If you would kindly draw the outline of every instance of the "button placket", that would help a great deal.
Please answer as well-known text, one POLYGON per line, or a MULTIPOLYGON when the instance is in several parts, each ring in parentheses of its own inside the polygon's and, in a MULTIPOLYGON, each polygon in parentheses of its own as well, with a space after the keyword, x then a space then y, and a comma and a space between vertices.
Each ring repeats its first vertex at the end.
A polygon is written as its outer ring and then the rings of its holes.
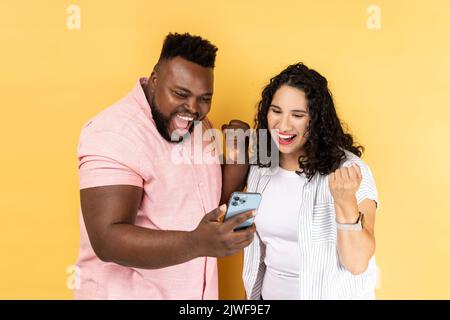
POLYGON ((193 155, 186 150, 186 146, 183 146, 183 152, 188 162, 190 170, 192 175, 192 179, 193 183, 196 187, 197 191, 197 198, 198 198, 204 213, 205 214, 207 213, 206 208, 206 204, 204 200, 205 197, 204 192, 204 185, 203 181, 199 181, 198 179, 198 175, 196 171, 196 168, 193 161, 194 157, 193 155))

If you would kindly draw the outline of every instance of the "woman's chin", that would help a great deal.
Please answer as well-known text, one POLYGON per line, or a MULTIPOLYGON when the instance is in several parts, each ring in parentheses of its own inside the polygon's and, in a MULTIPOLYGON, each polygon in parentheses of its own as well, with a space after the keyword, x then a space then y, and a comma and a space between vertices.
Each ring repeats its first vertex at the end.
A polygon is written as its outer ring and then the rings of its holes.
POLYGON ((281 154, 286 155, 290 155, 299 154, 301 153, 301 149, 299 146, 283 145, 280 144, 279 146, 279 150, 281 154))

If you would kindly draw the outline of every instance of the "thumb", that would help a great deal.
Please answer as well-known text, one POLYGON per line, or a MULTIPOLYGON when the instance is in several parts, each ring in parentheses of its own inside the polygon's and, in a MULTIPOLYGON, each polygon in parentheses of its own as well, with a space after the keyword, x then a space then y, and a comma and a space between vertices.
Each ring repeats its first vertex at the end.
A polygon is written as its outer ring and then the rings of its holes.
POLYGON ((362 175, 360 166, 355 162, 352 162, 352 166, 355 168, 357 175, 359 179, 362 179, 362 175))
POLYGON ((210 221, 222 221, 223 218, 226 212, 227 206, 226 204, 222 204, 221 206, 215 209, 209 213, 207 214, 209 222, 210 221))

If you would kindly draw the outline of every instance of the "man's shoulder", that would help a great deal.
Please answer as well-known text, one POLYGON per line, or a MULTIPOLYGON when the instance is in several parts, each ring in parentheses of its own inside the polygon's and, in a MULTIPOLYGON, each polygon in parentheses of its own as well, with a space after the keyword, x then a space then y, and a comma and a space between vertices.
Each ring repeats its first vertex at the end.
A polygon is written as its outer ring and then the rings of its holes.
POLYGON ((121 131, 124 127, 134 120, 140 112, 139 107, 135 105, 130 101, 125 98, 117 102, 102 110, 97 114, 92 117, 83 127, 83 129, 90 127, 89 131, 121 131))
POLYGON ((125 96, 125 97, 99 112, 89 120, 82 126, 80 139, 85 139, 93 135, 114 134, 130 140, 136 143, 141 140, 141 136, 145 130, 142 129, 149 127, 149 120, 142 108, 130 95, 125 96))

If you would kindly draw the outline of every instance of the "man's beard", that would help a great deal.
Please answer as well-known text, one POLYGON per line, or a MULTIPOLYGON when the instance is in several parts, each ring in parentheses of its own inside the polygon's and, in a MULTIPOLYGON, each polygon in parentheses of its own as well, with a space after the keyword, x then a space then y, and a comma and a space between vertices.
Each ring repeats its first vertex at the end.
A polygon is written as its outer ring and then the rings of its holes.
POLYGON ((154 98, 152 96, 150 109, 151 109, 153 119, 155 123, 157 129, 161 136, 167 141, 171 143, 180 143, 191 134, 194 129, 195 123, 191 125, 188 131, 185 135, 177 135, 175 132, 172 134, 173 138, 169 135, 169 127, 172 117, 176 116, 177 110, 168 117, 165 117, 159 110, 158 106, 157 106, 154 98))

